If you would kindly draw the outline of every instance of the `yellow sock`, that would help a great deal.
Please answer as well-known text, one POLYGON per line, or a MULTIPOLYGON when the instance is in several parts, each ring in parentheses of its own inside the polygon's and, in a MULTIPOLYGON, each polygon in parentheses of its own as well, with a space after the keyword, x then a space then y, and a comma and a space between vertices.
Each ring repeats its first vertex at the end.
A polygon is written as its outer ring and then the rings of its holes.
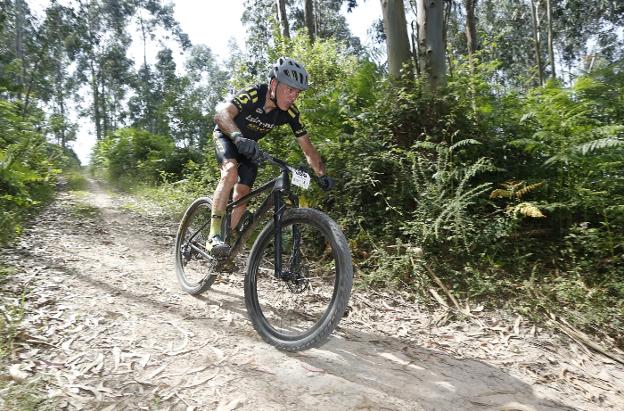
POLYGON ((209 238, 211 238, 216 235, 222 236, 221 230, 222 226, 222 222, 225 212, 223 211, 213 211, 212 213, 210 231, 209 238))

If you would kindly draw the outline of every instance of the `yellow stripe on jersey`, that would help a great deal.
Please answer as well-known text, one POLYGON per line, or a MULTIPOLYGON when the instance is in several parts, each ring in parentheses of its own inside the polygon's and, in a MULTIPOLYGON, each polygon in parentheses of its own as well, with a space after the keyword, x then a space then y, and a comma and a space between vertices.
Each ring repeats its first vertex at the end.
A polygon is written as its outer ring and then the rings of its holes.
POLYGON ((293 118, 297 117, 296 116, 295 110, 294 112, 291 107, 288 111, 288 114, 293 118))
POLYGON ((243 93, 236 97, 236 98, 242 105, 247 104, 250 98, 249 94, 243 93))
POLYGON ((257 96, 252 98, 252 102, 255 103, 257 102, 259 98, 257 96))
POLYGON ((257 94, 257 90, 255 90, 251 89, 250 91, 249 89, 249 94, 252 96, 256 96, 257 94))

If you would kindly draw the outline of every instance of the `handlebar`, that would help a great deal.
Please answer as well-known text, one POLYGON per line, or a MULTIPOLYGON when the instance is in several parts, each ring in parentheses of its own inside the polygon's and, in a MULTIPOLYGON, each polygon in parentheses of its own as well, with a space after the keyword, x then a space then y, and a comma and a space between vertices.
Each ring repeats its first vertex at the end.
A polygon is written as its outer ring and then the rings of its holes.
POLYGON ((260 166, 264 163, 272 164, 278 166, 283 171, 287 171, 291 174, 295 170, 299 170, 304 172, 308 174, 315 182, 318 186, 322 188, 320 180, 321 177, 317 176, 307 167, 295 167, 290 165, 284 161, 273 156, 264 151, 260 150, 256 159, 253 161, 260 166))

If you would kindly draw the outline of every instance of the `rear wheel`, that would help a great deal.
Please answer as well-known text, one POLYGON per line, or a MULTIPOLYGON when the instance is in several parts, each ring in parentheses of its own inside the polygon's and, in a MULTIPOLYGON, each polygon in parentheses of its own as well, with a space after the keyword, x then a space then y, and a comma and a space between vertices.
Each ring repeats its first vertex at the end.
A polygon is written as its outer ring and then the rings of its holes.
POLYGON ((280 349, 291 351, 303 350, 319 346, 326 341, 344 314, 350 295, 353 275, 351 257, 346 238, 334 221, 318 210, 303 208, 286 210, 282 219, 282 268, 285 278, 276 278, 274 262, 274 223, 267 224, 253 245, 245 279, 245 301, 252 323, 264 340, 280 349))
POLYGON ((205 247, 210 229, 212 202, 211 198, 199 198, 192 203, 186 211, 178 229, 175 251, 176 259, 176 272, 179 284, 184 291, 192 295, 198 295, 209 289, 216 279, 216 272, 217 260, 209 255, 205 247))

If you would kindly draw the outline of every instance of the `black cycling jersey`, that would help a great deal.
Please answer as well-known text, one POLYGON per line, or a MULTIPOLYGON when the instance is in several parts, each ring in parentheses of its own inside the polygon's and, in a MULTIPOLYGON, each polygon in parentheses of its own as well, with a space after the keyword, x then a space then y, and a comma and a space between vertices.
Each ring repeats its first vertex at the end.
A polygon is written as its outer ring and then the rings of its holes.
MULTIPOLYGON (((308 133, 300 120, 299 110, 293 104, 286 112, 277 107, 267 113, 264 110, 264 104, 268 89, 268 84, 262 84, 240 91, 230 102, 238 108, 239 113, 233 120, 242 133, 244 137, 257 141, 269 132, 276 126, 286 124, 290 125, 296 137, 300 137, 308 133)), ((223 136, 221 130, 216 125, 215 130, 215 137, 223 136)))

